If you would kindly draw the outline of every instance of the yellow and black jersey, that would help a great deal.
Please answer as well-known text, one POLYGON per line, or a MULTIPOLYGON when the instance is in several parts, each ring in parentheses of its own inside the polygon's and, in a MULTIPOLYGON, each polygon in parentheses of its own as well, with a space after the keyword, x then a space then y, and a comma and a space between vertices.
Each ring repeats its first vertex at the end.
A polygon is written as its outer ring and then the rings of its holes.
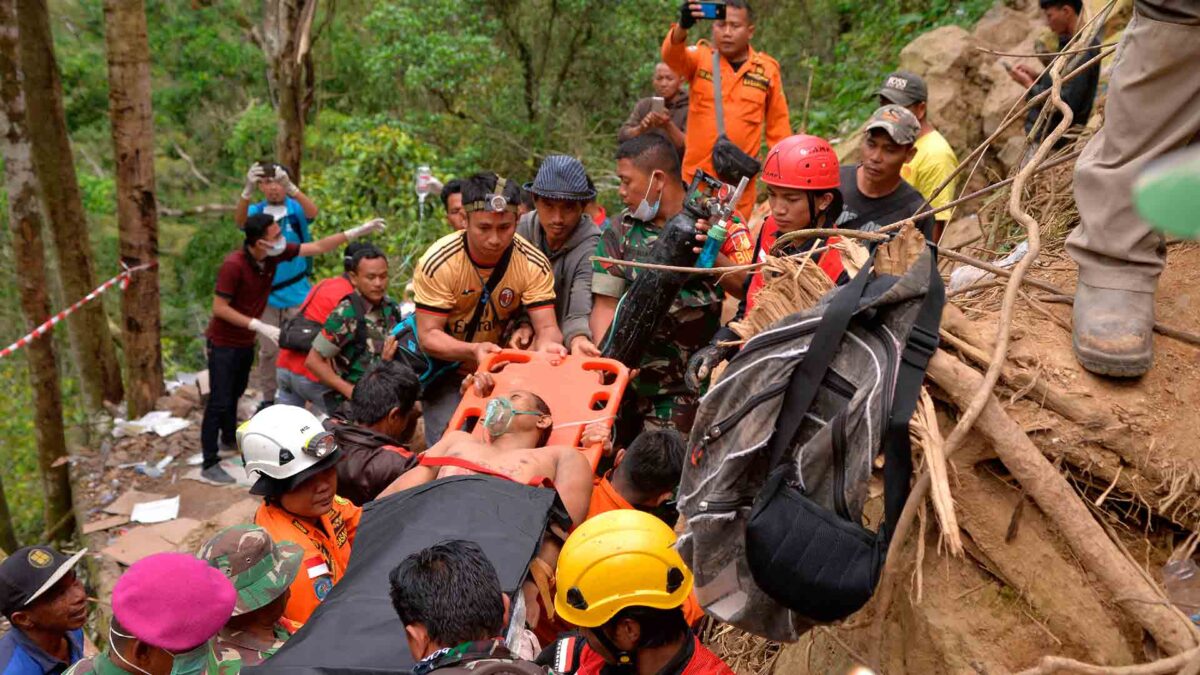
POLYGON ((482 266, 470 259, 465 230, 447 235, 436 242, 421 257, 414 275, 413 284, 418 312, 447 317, 446 332, 456 339, 475 343, 486 342, 498 343, 509 320, 522 306, 528 310, 543 308, 553 309, 555 298, 552 268, 545 255, 520 235, 515 235, 511 246, 495 266, 482 266), (473 335, 468 336, 471 321, 482 304, 480 319, 473 335), (495 274, 501 275, 497 283, 488 283, 495 274), (485 292, 485 286, 491 286, 491 292, 485 292))

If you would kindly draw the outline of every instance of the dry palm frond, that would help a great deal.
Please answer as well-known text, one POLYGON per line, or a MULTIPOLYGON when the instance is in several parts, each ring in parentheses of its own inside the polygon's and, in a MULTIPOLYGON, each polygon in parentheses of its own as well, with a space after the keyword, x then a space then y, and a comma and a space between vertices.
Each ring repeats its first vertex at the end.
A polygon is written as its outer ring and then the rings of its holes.
POLYGON ((941 541, 954 556, 959 557, 963 552, 963 546, 954 508, 948 477, 947 462, 943 449, 944 439, 939 429, 934 404, 926 389, 922 388, 916 411, 910 423, 909 432, 915 446, 921 449, 925 465, 929 467, 931 479, 931 499, 942 534, 941 541))
POLYGON ((843 266, 847 274, 851 277, 855 276, 858 272, 866 263, 870 255, 867 249, 856 240, 843 238, 840 238, 831 246, 840 253, 843 266))
POLYGON ((890 240, 878 246, 875 253, 875 264, 874 268, 877 274, 900 276, 904 274, 920 256, 925 248, 925 238, 909 221, 900 230, 897 235, 890 240))
POLYGON ((701 641, 738 675, 767 675, 772 672, 781 650, 781 645, 738 629, 731 625, 721 623, 709 617, 703 620, 699 633, 701 641))
POLYGON ((757 294, 754 306, 743 320, 731 323, 730 328, 744 339, 749 339, 782 318, 815 305, 834 285, 823 271, 807 257, 797 259, 770 257, 761 272, 766 280, 764 286, 757 294))

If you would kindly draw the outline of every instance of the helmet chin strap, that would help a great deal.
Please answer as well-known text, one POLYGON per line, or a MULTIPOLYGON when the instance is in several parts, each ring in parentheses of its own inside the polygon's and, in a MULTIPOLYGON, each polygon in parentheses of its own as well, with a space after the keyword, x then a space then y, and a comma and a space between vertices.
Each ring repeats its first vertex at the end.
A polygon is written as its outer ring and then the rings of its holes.
POLYGON ((811 191, 805 191, 807 200, 810 218, 809 228, 818 228, 817 218, 818 214, 816 207, 815 197, 811 191))
POLYGON ((629 651, 620 650, 611 639, 607 636, 602 627, 598 627, 590 630, 598 641, 617 661, 616 666, 623 671, 634 672, 636 667, 634 665, 635 661, 634 653, 629 651))

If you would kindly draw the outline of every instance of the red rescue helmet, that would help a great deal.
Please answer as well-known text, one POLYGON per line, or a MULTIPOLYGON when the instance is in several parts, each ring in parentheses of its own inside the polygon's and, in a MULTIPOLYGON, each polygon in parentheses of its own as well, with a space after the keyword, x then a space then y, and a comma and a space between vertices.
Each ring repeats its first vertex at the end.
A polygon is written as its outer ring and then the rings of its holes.
POLYGON ((840 188, 839 162, 835 152, 827 141, 817 136, 800 134, 788 137, 777 144, 770 150, 765 161, 762 176, 765 183, 772 186, 810 190, 827 190, 840 188))

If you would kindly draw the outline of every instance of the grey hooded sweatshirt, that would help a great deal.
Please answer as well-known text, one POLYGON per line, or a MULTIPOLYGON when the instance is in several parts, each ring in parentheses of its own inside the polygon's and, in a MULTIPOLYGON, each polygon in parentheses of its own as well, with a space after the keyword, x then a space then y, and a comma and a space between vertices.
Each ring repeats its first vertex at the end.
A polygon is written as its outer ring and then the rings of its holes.
POLYGON ((564 246, 555 252, 550 250, 535 210, 522 217, 518 225, 517 233, 538 247, 550 260, 554 276, 555 302, 556 317, 564 338, 564 344, 568 346, 573 338, 580 335, 592 339, 589 322, 592 305, 591 283, 593 271, 589 257, 595 254, 600 234, 600 230, 586 213, 564 246))

